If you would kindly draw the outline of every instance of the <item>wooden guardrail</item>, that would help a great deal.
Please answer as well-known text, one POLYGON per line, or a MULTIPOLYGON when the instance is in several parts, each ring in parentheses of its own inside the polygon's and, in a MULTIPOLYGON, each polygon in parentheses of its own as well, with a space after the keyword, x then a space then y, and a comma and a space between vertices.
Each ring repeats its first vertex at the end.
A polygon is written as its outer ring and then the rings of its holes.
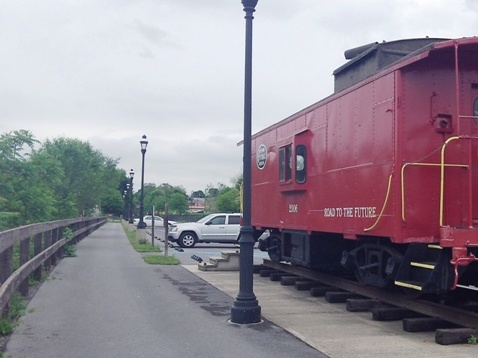
POLYGON ((29 291, 29 278, 31 274, 36 281, 41 281, 42 267, 47 269, 63 257, 63 245, 68 244, 75 244, 101 226, 106 223, 106 217, 92 217, 90 218, 79 218, 32 224, 0 232, 0 313, 6 307, 13 293, 18 290, 25 298, 29 291), (19 249, 19 262, 15 266, 19 268, 14 270, 14 259, 18 259, 14 253, 14 247, 19 249), (68 238, 63 236, 66 228, 70 229, 72 233, 68 238))

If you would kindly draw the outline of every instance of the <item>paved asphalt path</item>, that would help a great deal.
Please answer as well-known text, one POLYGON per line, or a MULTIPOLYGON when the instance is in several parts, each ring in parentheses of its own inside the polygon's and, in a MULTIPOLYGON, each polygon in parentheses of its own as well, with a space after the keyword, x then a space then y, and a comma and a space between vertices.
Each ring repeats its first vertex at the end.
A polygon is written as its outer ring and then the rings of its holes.
POLYGON ((71 358, 116 357, 243 357, 254 358, 275 357, 326 357, 279 327, 267 321, 257 325, 236 325, 228 323, 233 299, 180 266, 152 266, 145 263, 139 254, 132 249, 120 224, 109 222, 77 245, 77 257, 62 259, 28 305, 26 313, 7 345, 4 357, 21 358, 45 358, 60 357, 71 358))

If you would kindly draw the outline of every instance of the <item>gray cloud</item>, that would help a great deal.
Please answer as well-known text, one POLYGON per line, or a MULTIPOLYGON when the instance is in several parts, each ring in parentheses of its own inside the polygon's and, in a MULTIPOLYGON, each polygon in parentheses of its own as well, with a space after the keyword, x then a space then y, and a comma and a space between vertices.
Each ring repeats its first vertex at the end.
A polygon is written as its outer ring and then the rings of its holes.
MULTIPOLYGON (((150 139, 147 160, 146 182, 184 186, 188 191, 202 189, 209 183, 228 183, 242 170, 242 148, 236 145, 242 138, 244 63, 244 15, 240 1, 209 0, 141 1, 112 0, 91 2, 70 2, 55 0, 36 2, 17 0, 3 3, 0 15, 0 36, 2 40, 2 55, 0 59, 0 130, 4 132, 21 128, 31 130, 40 140, 62 136, 87 140, 110 157, 120 158, 119 165, 127 171, 133 167, 139 174, 141 161, 139 139, 143 133, 150 139)), ((476 34, 476 1, 428 0, 346 0, 328 2, 313 0, 289 1, 283 0, 259 1, 255 12, 253 48, 253 130, 258 131, 329 95, 333 87, 332 71, 344 63, 343 50, 374 41, 426 36, 443 37, 462 37, 476 34)))

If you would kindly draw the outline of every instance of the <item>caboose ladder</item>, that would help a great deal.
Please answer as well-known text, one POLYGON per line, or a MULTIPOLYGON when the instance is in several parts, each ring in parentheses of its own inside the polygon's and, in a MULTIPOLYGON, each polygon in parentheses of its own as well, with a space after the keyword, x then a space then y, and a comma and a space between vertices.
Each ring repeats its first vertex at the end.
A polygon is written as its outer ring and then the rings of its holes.
POLYGON ((407 249, 404 258, 396 276, 395 285, 409 289, 419 291, 423 294, 436 294, 449 288, 450 284, 446 282, 442 282, 442 277, 449 277, 442 272, 447 269, 450 258, 447 250, 443 250, 440 246, 428 244, 411 244, 407 249))

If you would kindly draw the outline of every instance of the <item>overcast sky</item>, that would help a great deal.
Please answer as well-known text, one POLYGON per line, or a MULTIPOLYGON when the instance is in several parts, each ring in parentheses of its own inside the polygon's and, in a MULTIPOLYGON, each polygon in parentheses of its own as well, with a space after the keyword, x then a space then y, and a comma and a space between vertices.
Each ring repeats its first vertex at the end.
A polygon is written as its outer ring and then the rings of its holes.
MULTIPOLYGON (((145 133, 149 141, 146 157, 145 182, 159 185, 163 183, 184 187, 188 193, 221 183, 227 185, 242 172, 242 147, 237 146, 243 135, 243 101, 245 20, 241 0, 0 0, 0 133, 23 129, 30 130, 39 141, 61 137, 76 138, 87 141, 108 157, 119 159, 119 168, 136 171, 135 183, 139 183, 141 170, 140 138, 145 133)), ((333 89, 333 70, 345 63, 344 50, 376 41, 391 41, 405 38, 430 37, 455 38, 478 35, 478 0, 259 0, 254 16, 253 39, 253 133, 260 130, 331 94, 333 89)))

